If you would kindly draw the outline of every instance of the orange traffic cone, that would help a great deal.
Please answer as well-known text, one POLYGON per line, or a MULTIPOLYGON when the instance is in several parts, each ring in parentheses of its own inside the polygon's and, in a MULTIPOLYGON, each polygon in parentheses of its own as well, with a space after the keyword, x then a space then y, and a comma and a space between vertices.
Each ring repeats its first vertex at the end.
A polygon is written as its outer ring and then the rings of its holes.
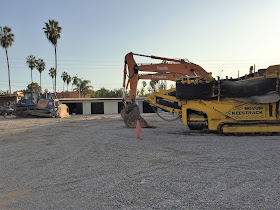
POLYGON ((136 130, 136 139, 142 139, 140 135, 141 129, 140 123, 138 119, 137 121, 136 130))

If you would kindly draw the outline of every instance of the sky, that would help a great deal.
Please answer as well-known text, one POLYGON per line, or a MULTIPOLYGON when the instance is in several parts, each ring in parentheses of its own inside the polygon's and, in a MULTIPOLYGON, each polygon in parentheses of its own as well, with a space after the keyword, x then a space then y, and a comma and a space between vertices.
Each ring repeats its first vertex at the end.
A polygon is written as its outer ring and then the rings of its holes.
MULTIPOLYGON (((236 78, 238 74, 243 75, 249 73, 249 67, 255 64, 256 70, 280 63, 279 51, 280 47, 280 12, 280 0, 176 0, 172 1, 162 0, 104 0, 100 1, 90 0, 45 0, 0 0, 0 26, 11 26, 15 41, 8 51, 10 66, 12 91, 25 89, 31 82, 30 70, 26 63, 26 57, 31 54, 44 60, 46 64, 46 68, 42 75, 42 89, 52 90, 52 81, 48 73, 49 69, 55 66, 54 48, 47 39, 42 29, 50 18, 56 20, 62 28, 61 37, 58 41, 57 51, 58 61, 58 69, 57 90, 63 91, 62 71, 66 71, 71 76, 76 76, 91 81, 94 91, 104 87, 108 89, 118 89, 122 87, 124 58, 128 52, 172 58, 185 58, 201 66, 208 72, 212 72, 213 76, 227 76, 236 78)), ((0 90, 8 90, 8 74, 5 50, 0 48, 0 90)), ((135 56, 136 63, 149 63, 153 60, 135 56)), ((34 82, 40 83, 39 72, 34 68, 33 73, 34 82)))

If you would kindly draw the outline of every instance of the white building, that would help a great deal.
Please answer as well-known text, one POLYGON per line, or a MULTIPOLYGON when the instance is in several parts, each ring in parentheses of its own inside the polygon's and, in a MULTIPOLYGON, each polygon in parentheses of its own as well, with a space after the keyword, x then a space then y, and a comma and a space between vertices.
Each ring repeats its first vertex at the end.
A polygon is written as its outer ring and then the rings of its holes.
MULTIPOLYGON (((86 115, 93 114, 116 114, 120 113, 123 107, 123 105, 122 98, 63 98, 59 99, 59 104, 66 104, 69 108, 69 113, 72 114, 82 114, 86 115)), ((139 107, 140 113, 149 113, 153 112, 153 110, 150 105, 146 102, 144 101, 145 97, 140 97, 136 99, 136 103, 137 103, 139 107)))

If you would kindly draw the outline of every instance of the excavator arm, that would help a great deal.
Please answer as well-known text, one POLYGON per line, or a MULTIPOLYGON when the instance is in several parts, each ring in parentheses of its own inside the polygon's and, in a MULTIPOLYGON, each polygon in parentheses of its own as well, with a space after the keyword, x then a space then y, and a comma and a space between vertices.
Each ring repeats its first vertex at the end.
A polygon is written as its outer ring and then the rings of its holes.
POLYGON ((130 89, 130 94, 128 97, 124 97, 124 101, 135 101, 138 83, 139 79, 143 79, 166 80, 175 81, 182 77, 188 77, 201 79, 208 78, 212 78, 210 74, 205 71, 202 67, 196 64, 192 63, 187 60, 181 59, 173 59, 155 56, 152 56, 137 54, 130 52, 125 56, 124 73, 124 79, 123 83, 124 93, 128 89, 128 85, 130 89), (153 59, 162 60, 162 63, 154 64, 143 64, 137 65, 134 59, 134 55, 138 56, 147 57, 153 59), (150 74, 139 74, 139 72, 150 72, 150 74))

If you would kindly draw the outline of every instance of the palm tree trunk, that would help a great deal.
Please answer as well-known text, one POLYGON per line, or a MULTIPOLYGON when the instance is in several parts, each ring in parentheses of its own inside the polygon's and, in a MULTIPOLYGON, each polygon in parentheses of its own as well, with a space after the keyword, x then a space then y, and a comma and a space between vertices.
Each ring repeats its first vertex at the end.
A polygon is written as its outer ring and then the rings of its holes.
POLYGON ((52 76, 52 78, 53 90, 54 93, 54 81, 52 76))
POLYGON ((56 94, 56 83, 57 69, 57 59, 56 46, 55 47, 55 67, 56 71, 55 78, 55 96, 56 94))
POLYGON ((8 72, 9 86, 9 92, 11 96, 11 88, 10 77, 10 73, 9 62, 8 57, 7 48, 5 48, 6 52, 7 62, 8 68, 8 72))
POLYGON ((31 69, 31 82, 33 83, 32 70, 34 69, 31 69))
POLYGON ((79 99, 80 97, 80 93, 81 91, 80 87, 80 83, 79 86, 79 99))
POLYGON ((41 71, 40 73, 40 86, 42 90, 41 81, 41 71))

